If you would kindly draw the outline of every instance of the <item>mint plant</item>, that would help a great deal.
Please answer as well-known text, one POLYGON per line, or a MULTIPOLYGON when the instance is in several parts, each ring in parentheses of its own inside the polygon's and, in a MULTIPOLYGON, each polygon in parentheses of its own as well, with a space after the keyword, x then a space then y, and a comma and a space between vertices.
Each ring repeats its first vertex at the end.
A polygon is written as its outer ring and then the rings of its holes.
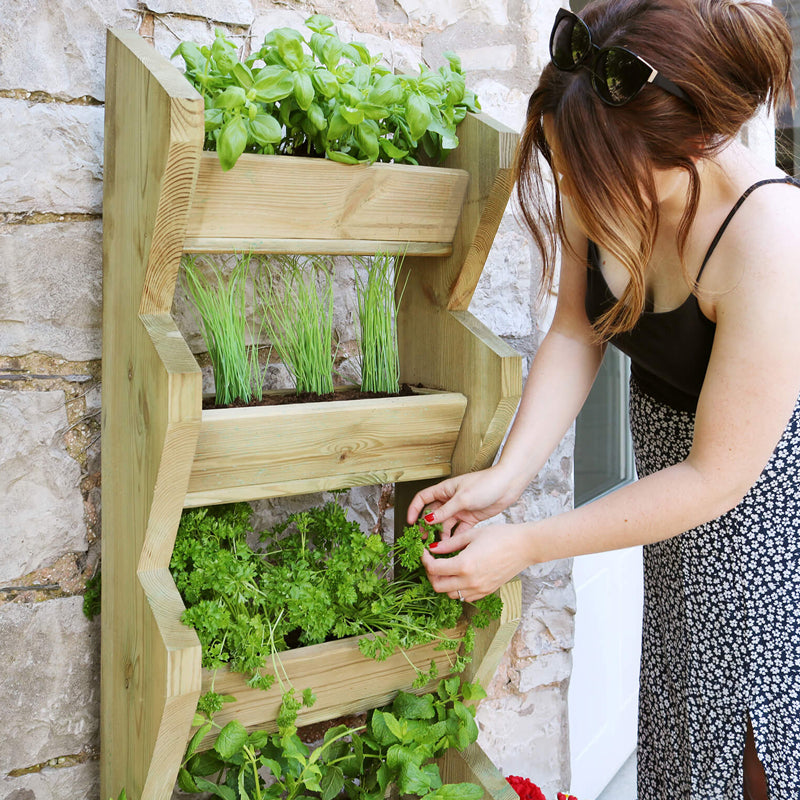
POLYGON ((451 747, 461 751, 475 741, 478 735, 474 706, 486 694, 478 684, 462 684, 456 675, 441 681, 435 691, 419 696, 401 691, 388 706, 369 712, 365 726, 351 728, 341 724, 328 730, 321 745, 312 750, 300 740, 295 730, 273 734, 260 731, 248 733, 241 723, 234 720, 220 729, 211 718, 198 714, 194 722, 199 727, 189 744, 179 774, 179 787, 188 792, 208 792, 225 800, 335 800, 340 797, 355 800, 383 800, 389 786, 395 786, 403 796, 433 800, 481 800, 484 789, 472 783, 444 784, 435 760, 451 747), (199 742, 216 726, 219 731, 211 751, 198 752, 199 742))
POLYGON ((456 128, 468 111, 480 110, 475 94, 467 88, 458 56, 446 52, 447 64, 435 71, 420 63, 419 74, 393 75, 363 44, 342 42, 329 17, 314 14, 305 21, 310 37, 290 28, 278 28, 268 33, 261 47, 241 62, 235 45, 218 29, 212 46, 183 41, 172 55, 184 59, 186 77, 201 94, 205 105, 206 149, 217 150, 223 170, 231 169, 243 152, 320 156, 346 163, 390 161, 418 164, 421 158, 439 163, 458 143, 456 128))

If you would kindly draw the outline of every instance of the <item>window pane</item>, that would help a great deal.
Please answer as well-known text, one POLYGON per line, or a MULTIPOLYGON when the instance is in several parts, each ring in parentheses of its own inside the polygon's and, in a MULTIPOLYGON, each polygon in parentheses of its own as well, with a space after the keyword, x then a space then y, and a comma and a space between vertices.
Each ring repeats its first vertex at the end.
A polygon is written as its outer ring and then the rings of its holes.
POLYGON ((581 505, 616 487, 633 479, 633 463, 629 429, 627 420, 629 360, 615 348, 609 346, 592 390, 576 422, 575 465, 575 506, 581 505))
MULTIPOLYGON (((800 177, 800 112, 796 107, 794 110, 787 106, 778 113, 776 119, 776 141, 777 163, 787 173, 796 177, 800 177)), ((775 0, 774 5, 784 13, 792 31, 794 49, 793 53, 794 65, 794 86, 795 92, 800 98, 800 81, 798 77, 800 73, 800 6, 790 0, 775 0)))

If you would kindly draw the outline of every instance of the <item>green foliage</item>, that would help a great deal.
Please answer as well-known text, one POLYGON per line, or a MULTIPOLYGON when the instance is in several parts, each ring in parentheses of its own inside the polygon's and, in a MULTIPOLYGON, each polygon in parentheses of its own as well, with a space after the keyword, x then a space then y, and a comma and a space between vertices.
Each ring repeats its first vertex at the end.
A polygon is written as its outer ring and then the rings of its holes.
POLYGON ((356 267, 355 277, 360 335, 361 367, 361 390, 394 394, 399 393, 399 358, 396 319, 397 307, 401 298, 395 299, 398 275, 400 265, 393 256, 380 253, 371 258, 355 258, 355 263, 361 266, 366 274, 364 278, 356 267))
POLYGON ((420 63, 419 74, 394 75, 362 44, 341 42, 329 17, 314 15, 304 22, 310 33, 308 40, 297 30, 281 27, 268 33, 261 47, 243 62, 239 61, 236 47, 219 29, 211 47, 187 41, 180 44, 174 54, 184 58, 187 78, 203 96, 205 108, 206 149, 217 150, 223 170, 230 169, 243 152, 324 156, 345 163, 388 161, 416 163, 423 157, 437 162, 458 145, 456 126, 468 112, 480 109, 474 93, 467 89, 458 56, 446 52, 447 64, 434 71, 420 63))
POLYGON ((83 612, 90 621, 96 616, 100 614, 101 608, 101 573, 99 569, 86 581, 84 594, 83 607, 83 612))
POLYGON ((212 719, 198 718, 199 729, 189 744, 179 775, 179 785, 186 792, 209 792, 225 800, 299 800, 348 798, 352 800, 383 800, 388 787, 395 785, 401 795, 429 800, 480 800, 484 790, 471 783, 444 784, 434 760, 452 747, 462 750, 477 739, 478 729, 474 719, 474 705, 486 694, 478 684, 462 684, 457 676, 440 682, 435 691, 421 696, 400 692, 391 704, 370 712, 365 726, 354 728, 338 725, 326 731, 322 744, 312 751, 294 732, 271 734, 260 731, 248 733, 238 720, 221 727, 211 751, 196 753, 199 743, 215 725, 212 719), (273 779, 269 786, 263 778, 266 773, 273 779))
MULTIPOLYGON (((310 692, 298 700, 282 672, 278 654, 296 641, 303 646, 360 634, 374 634, 360 639, 360 650, 365 656, 382 661, 397 650, 437 641, 442 649, 456 651, 462 640, 445 635, 442 631, 454 627, 461 616, 462 604, 434 591, 420 564, 423 536, 429 536, 430 528, 408 527, 392 548, 376 534, 365 535, 336 502, 291 515, 286 522, 260 534, 265 549, 258 551, 247 543, 253 539, 250 505, 240 504, 187 510, 182 515, 170 566, 177 587, 187 607, 181 619, 196 630, 203 647, 202 665, 213 670, 224 665, 250 676, 249 684, 267 689, 276 678, 285 692, 280 728, 290 732, 298 709, 313 702, 310 692)), ((416 686, 423 686, 436 676, 433 662, 430 671, 418 671, 416 686)), ((210 715, 224 700, 209 698, 201 710, 210 715)), ((453 669, 463 668, 469 655, 454 656, 453 669)))
POLYGON ((296 256, 273 256, 273 269, 264 261, 258 274, 257 293, 265 308, 264 325, 269 339, 292 376, 298 393, 306 392, 322 395, 333 393, 333 371, 334 355, 332 347, 333 312, 333 264, 330 257, 309 257, 302 259, 296 256))
POLYGON ((210 278, 200 266, 203 259, 188 254, 183 257, 183 284, 200 317, 201 330, 212 364, 215 383, 217 405, 226 405, 242 399, 245 403, 261 398, 263 374, 259 364, 258 351, 259 332, 247 322, 247 304, 246 285, 250 270, 250 255, 245 255, 238 258, 227 278, 214 263, 206 260, 210 278))

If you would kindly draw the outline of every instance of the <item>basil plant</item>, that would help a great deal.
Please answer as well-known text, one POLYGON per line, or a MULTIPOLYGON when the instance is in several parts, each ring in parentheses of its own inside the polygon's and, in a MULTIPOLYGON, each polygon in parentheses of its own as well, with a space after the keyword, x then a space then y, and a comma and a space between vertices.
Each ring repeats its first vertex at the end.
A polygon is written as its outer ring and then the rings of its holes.
POLYGON ((308 39, 295 29, 281 27, 268 33, 260 49, 241 62, 235 45, 218 30, 211 47, 183 41, 173 55, 181 56, 186 66, 185 76, 202 95, 205 106, 205 149, 217 150, 223 170, 231 169, 243 152, 327 157, 346 164, 395 161, 400 163, 439 162, 458 144, 456 128, 467 112, 481 109, 475 94, 467 89, 459 58, 454 53, 445 53, 448 64, 435 71, 420 63, 418 75, 392 74, 363 44, 341 42, 329 17, 314 14, 304 23, 311 33, 308 39))

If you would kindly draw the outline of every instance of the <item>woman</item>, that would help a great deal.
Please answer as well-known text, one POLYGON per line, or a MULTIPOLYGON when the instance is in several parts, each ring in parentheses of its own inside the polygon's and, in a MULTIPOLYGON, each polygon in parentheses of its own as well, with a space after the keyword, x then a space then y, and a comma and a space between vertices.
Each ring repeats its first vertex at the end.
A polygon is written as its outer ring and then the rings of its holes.
POLYGON ((560 10, 551 37, 551 60, 531 98, 518 160, 518 191, 523 214, 544 256, 546 276, 553 279, 553 238, 560 238, 562 254, 556 316, 531 368, 515 422, 498 463, 487 470, 451 478, 418 493, 407 510, 410 523, 424 510, 428 521, 443 523, 443 537, 432 553, 457 555, 444 560, 426 552, 425 565, 435 589, 470 602, 494 590, 529 564, 640 544, 645 546, 645 602, 640 701, 639 800, 758 798, 800 798, 800 269, 800 190, 771 164, 759 163, 734 137, 763 103, 773 106, 790 97, 791 38, 781 15, 766 4, 725 0, 607 0, 588 5, 581 18, 560 10), (609 340, 632 356, 631 417, 639 480, 576 510, 538 522, 473 527, 514 503, 570 426, 588 393, 609 340), (555 176, 555 212, 547 214, 541 171, 546 161, 555 176))

